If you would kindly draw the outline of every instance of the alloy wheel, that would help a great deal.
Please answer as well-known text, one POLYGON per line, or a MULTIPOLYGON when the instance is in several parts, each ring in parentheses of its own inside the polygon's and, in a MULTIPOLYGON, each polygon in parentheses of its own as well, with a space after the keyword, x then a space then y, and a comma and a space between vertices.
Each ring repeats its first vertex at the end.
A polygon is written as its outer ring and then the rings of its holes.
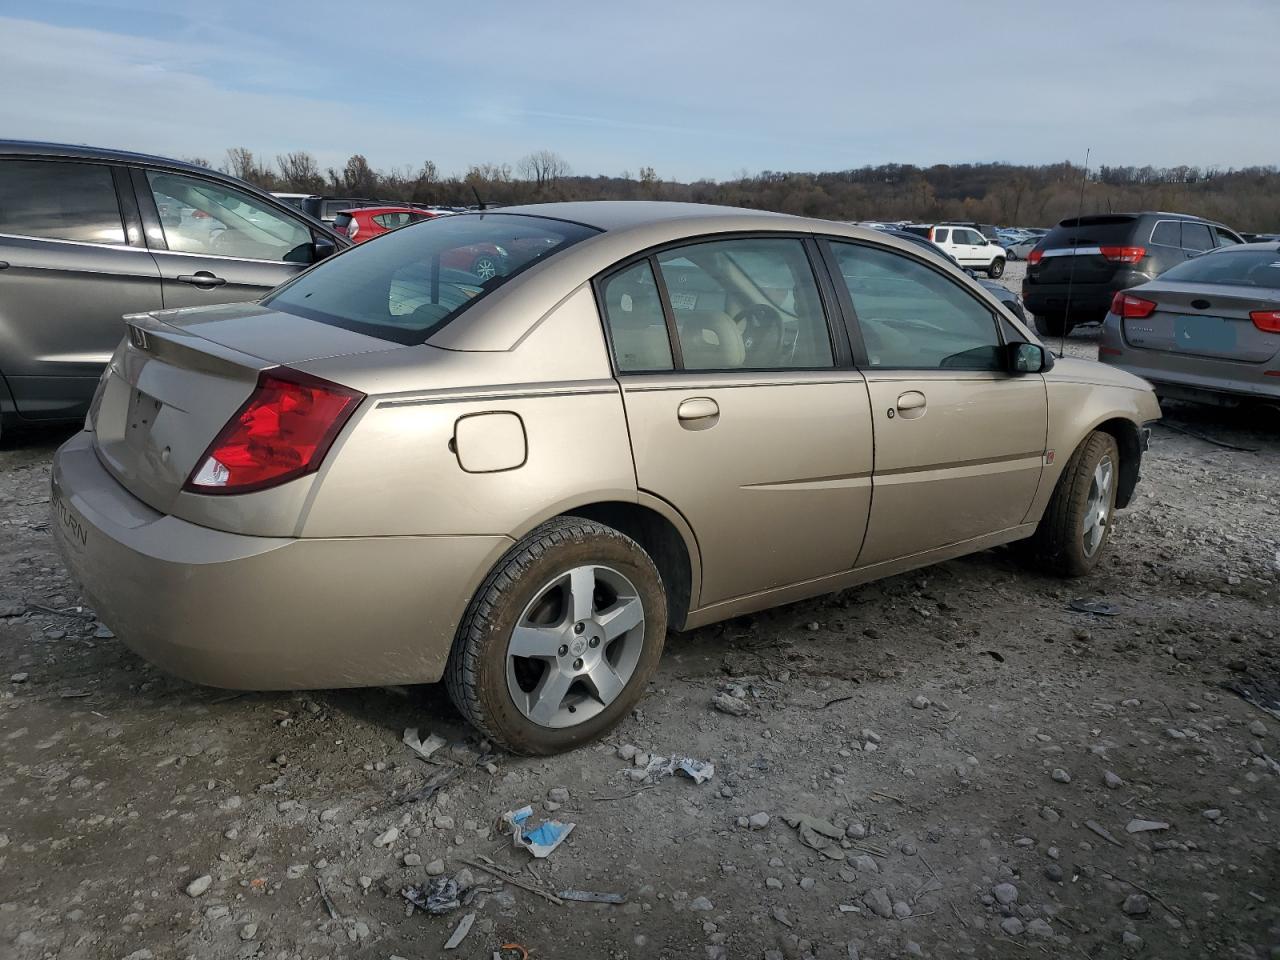
POLYGON ((1086 557, 1092 557, 1100 547, 1105 536, 1111 508, 1111 491, 1114 475, 1113 463, 1109 456, 1104 456, 1099 462, 1093 474, 1086 504, 1083 525, 1083 549, 1086 557))
POLYGON ((508 642, 506 662, 507 689, 516 707, 529 721, 544 727, 565 728, 587 721, 608 707, 622 692, 633 675, 644 645, 645 616, 640 594, 628 578, 610 567, 582 564, 562 574, 540 588, 519 619, 508 642))

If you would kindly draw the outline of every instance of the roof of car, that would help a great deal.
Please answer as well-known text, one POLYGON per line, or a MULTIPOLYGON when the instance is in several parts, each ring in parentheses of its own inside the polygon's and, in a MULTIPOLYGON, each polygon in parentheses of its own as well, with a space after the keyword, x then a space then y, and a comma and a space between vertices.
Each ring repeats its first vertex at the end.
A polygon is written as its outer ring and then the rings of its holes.
POLYGON ((784 214, 718 205, 660 201, 625 201, 588 201, 529 204, 497 208, 493 211, 505 214, 536 215, 569 221, 607 231, 623 229, 661 222, 707 218, 741 217, 745 220, 763 217, 774 219, 803 219, 784 214))
POLYGON ((47 142, 14 140, 0 140, 0 153, 37 156, 45 156, 151 164, 187 170, 230 180, 238 179, 219 171, 184 161, 159 156, 108 148, 47 142))

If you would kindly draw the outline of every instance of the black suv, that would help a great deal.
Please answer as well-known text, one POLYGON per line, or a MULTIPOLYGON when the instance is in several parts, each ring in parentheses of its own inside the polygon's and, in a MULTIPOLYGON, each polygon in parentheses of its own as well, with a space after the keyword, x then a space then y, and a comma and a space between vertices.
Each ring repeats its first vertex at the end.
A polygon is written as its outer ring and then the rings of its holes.
POLYGON ((1025 306, 1035 317, 1037 330, 1045 336, 1063 336, 1082 323, 1102 322, 1116 292, 1151 280, 1173 266, 1210 249, 1244 242, 1238 234, 1222 225, 1182 213, 1144 212, 1084 216, 1063 220, 1038 242, 1027 258, 1027 270, 1022 289, 1025 306))

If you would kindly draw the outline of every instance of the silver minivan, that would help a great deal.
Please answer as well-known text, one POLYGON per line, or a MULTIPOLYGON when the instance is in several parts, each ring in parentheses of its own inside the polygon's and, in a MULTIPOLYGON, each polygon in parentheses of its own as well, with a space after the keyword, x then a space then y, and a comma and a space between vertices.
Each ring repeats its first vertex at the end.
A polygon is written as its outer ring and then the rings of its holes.
POLYGON ((0 141, 0 427, 77 419, 85 415, 102 370, 125 332, 124 314, 160 309, 253 300, 318 260, 350 244, 330 228, 242 181, 200 166, 121 151, 41 143, 0 141))

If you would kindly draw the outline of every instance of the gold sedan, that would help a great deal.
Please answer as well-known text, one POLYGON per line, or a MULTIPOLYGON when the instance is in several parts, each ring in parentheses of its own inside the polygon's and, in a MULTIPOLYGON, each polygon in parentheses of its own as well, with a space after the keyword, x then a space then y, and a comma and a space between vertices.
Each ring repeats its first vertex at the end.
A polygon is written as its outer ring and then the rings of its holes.
POLYGON ((1144 380, 1092 362, 1055 358, 992 296, 944 258, 880 233, 841 224, 693 204, 602 202, 527 206, 440 218, 389 233, 316 265, 259 302, 134 315, 101 383, 85 428, 57 453, 53 478, 53 522, 69 564, 105 622, 137 653, 190 680, 231 688, 288 689, 445 681, 458 707, 486 735, 518 753, 554 753, 600 737, 637 703, 658 664, 665 635, 1022 539, 1038 565, 1065 575, 1087 575, 1105 551, 1115 512, 1131 500, 1156 399, 1144 380), (485 277, 470 271, 480 259, 501 266, 485 277))

